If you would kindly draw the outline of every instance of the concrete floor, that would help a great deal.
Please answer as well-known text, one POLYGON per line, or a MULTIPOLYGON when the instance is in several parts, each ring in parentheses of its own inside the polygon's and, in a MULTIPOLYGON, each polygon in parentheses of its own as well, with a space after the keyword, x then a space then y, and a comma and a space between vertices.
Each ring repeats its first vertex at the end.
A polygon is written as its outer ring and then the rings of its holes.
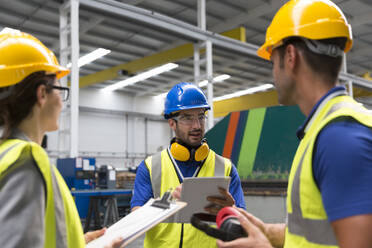
MULTIPOLYGON (((247 208, 247 211, 251 213, 262 220, 267 223, 281 223, 285 221, 286 215, 286 198, 282 196, 245 196, 245 200, 247 208)), ((126 247, 133 248, 138 248, 143 247, 143 242, 145 235, 143 235, 135 240, 126 247)))

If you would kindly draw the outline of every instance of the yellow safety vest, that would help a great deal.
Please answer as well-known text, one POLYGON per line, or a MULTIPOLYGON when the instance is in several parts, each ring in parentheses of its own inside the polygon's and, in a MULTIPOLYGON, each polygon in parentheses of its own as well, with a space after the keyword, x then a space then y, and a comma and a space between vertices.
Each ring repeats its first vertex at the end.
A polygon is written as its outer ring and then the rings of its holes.
MULTIPOLYGON (((156 247, 177 248, 181 247, 185 248, 204 247, 216 247, 216 239, 212 238, 201 231, 195 228, 191 224, 173 223, 161 223, 156 226, 147 232, 144 243, 144 247, 156 247)), ((145 162, 150 174, 154 197, 162 196, 167 190, 176 188, 180 183, 167 149, 166 149, 161 152, 147 158, 145 162)), ((216 154, 211 149, 197 176, 198 177, 229 176, 231 169, 231 161, 216 154)))
POLYGON ((45 239, 44 247, 47 248, 62 247, 64 243, 70 248, 76 248, 85 247, 85 242, 81 222, 73 199, 68 188, 56 167, 50 164, 48 156, 42 147, 35 143, 17 139, 11 139, 4 142, 0 145, 0 180, 2 180, 12 166, 19 158, 24 150, 29 149, 44 179, 46 188, 46 204, 44 221, 45 225, 44 231, 45 239), (63 206, 64 215, 60 216, 56 213, 56 206, 63 206))
POLYGON ((334 97, 329 100, 324 100, 324 104, 321 105, 313 116, 312 123, 309 124, 308 129, 298 148, 294 159, 289 177, 289 181, 287 195, 287 224, 284 248, 300 247, 313 248, 328 247, 339 247, 331 225, 327 217, 320 192, 313 177, 312 161, 314 144, 319 133, 326 125, 339 119, 350 118, 368 127, 372 128, 372 116, 371 112, 355 101, 351 97, 343 95, 334 97))

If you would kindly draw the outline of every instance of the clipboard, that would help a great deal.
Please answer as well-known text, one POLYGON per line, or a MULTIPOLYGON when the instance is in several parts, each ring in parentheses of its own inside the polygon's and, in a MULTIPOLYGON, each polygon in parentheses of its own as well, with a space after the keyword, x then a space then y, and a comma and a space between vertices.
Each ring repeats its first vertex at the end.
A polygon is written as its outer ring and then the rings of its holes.
POLYGON ((169 223, 190 223, 192 215, 195 213, 208 213, 203 209, 212 203, 206 200, 207 196, 221 196, 221 195, 218 189, 220 187, 229 190, 229 186, 231 178, 229 177, 193 177, 191 178, 184 178, 181 195, 181 201, 187 203, 187 206, 173 216, 165 220, 164 222, 169 223))
POLYGON ((86 248, 102 248, 106 245, 110 244, 115 238, 120 237, 124 239, 121 246, 128 244, 140 236, 144 233, 151 228, 174 214, 178 211, 185 207, 187 203, 180 201, 170 201, 171 196, 171 192, 166 192, 161 199, 151 199, 143 206, 135 211, 130 213, 114 224, 107 229, 104 235, 92 241, 86 245, 86 248))

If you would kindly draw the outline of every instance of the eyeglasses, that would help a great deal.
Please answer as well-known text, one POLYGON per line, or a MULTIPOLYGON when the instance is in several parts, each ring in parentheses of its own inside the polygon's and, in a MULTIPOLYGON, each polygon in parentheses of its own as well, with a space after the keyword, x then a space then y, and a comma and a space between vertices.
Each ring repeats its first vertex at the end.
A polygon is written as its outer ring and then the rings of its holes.
POLYGON ((202 114, 197 116, 186 115, 182 115, 174 117, 172 118, 175 120, 185 125, 191 125, 196 121, 197 121, 201 124, 199 125, 205 125, 206 115, 202 114))
POLYGON ((60 95, 63 102, 64 100, 64 102, 68 100, 69 98, 69 93, 70 89, 68 87, 64 87, 60 86, 50 85, 51 88, 56 89, 60 91, 60 95))

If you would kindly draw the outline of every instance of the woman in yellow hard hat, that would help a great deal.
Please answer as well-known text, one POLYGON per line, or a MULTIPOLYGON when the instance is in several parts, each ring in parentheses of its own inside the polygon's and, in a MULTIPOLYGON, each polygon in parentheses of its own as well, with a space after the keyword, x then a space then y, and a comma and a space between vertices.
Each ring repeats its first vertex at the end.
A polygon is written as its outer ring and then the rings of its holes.
MULTIPOLYGON (((58 118, 62 108, 62 101, 68 100, 69 88, 60 86, 58 79, 68 74, 69 70, 59 65, 55 55, 36 38, 20 31, 6 28, 0 34, 0 125, 3 130, 0 140, 0 239, 1 247, 85 247, 86 243, 102 235, 106 229, 88 233, 84 236, 79 216, 76 209, 74 201, 64 181, 55 166, 51 165, 48 156, 40 145, 45 132, 58 130, 58 118)), ((108 247, 118 247, 122 240, 115 240, 108 247)))

